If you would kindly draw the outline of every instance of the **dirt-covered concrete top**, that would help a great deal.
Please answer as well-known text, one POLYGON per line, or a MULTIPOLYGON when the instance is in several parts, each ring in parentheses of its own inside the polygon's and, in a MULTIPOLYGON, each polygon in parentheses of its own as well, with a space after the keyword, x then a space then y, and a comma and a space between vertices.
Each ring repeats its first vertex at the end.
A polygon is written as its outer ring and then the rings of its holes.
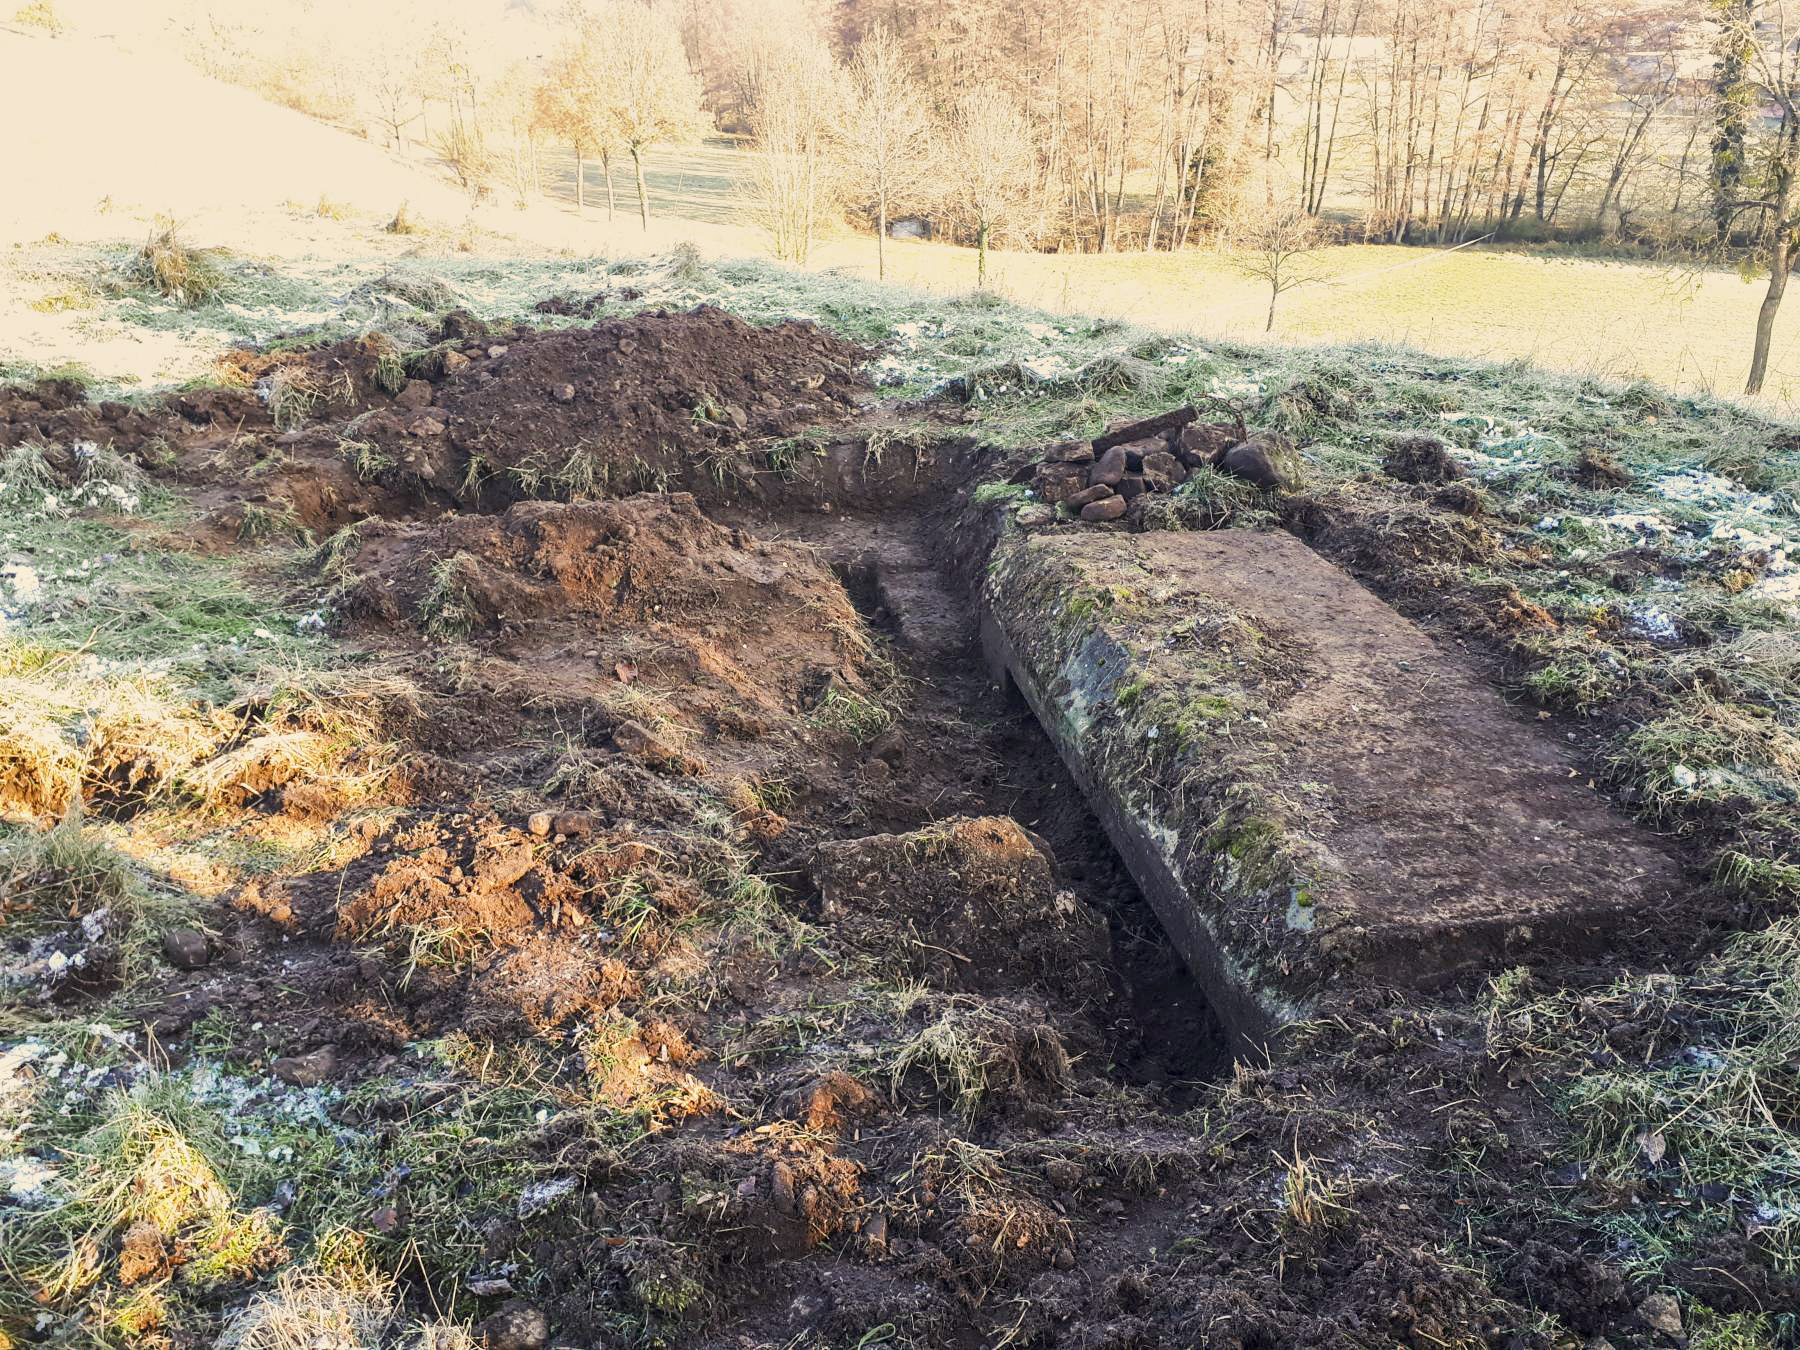
POLYGON ((1616 917, 1660 905, 1678 884, 1679 868, 1657 838, 1621 816, 1576 773, 1563 749, 1424 633, 1295 537, 1247 532, 1100 534, 1085 531, 1008 537, 997 550, 984 597, 989 644, 1036 710, 1228 1025, 1252 1037, 1313 1011, 1327 992, 1348 982, 1418 985, 1542 946, 1602 938, 1616 917))

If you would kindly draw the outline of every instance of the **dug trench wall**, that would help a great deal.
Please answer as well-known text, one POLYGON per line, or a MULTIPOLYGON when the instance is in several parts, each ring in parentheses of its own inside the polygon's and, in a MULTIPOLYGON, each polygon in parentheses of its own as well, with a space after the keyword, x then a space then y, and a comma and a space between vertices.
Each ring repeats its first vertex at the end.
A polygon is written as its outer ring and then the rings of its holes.
POLYGON ((1575 772, 1565 750, 1412 624, 1291 535, 1242 531, 1125 534, 1074 529, 1028 534, 1009 529, 996 547, 983 591, 983 645, 1028 700, 1229 1031, 1254 1043, 1357 985, 1427 986, 1471 968, 1524 959, 1541 947, 1598 943, 1618 923, 1645 923, 1679 886, 1680 868, 1658 838, 1618 813, 1575 772))

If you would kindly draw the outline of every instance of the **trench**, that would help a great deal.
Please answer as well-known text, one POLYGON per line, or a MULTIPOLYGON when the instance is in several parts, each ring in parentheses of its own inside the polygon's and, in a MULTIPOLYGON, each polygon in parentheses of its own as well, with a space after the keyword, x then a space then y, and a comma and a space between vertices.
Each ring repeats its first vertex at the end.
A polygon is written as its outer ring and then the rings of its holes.
MULTIPOLYGON (((745 527, 810 544, 831 567, 872 629, 884 636, 909 693, 899 730, 921 743, 947 739, 942 755, 965 755, 971 765, 999 766, 994 772, 971 771, 969 783, 980 805, 956 810, 1011 817, 1048 844, 1059 882, 1106 918, 1111 935, 1110 962, 1115 998, 1105 1033, 1115 1079, 1160 1093, 1178 1110, 1231 1065, 1231 1041, 1200 986, 1172 942, 1034 713, 1009 680, 997 683, 981 652, 977 606, 957 563, 969 542, 949 537, 957 525, 910 501, 888 511, 744 517, 745 527)), ((939 817, 903 807, 885 814, 877 807, 863 833, 912 831, 939 817)))

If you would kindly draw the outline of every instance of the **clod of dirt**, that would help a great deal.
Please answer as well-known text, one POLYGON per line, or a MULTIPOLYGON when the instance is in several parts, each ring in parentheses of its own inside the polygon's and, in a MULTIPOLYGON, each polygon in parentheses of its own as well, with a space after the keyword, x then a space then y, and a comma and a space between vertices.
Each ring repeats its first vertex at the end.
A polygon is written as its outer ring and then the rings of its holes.
POLYGON ((166 1275, 170 1264, 169 1252, 164 1235, 156 1223, 147 1219, 140 1219, 129 1225, 122 1239, 119 1258, 118 1277, 120 1284, 127 1287, 166 1275))
POLYGON ((205 966, 210 959, 209 943, 203 934, 191 928, 179 928, 170 930, 163 935, 162 948, 165 958, 175 967, 182 970, 195 970, 205 966))
POLYGON ((1632 482, 1632 474, 1607 452, 1596 447, 1588 447, 1583 449, 1570 476, 1582 487, 1598 490, 1626 487, 1632 482))
POLYGON ((292 1086, 306 1088, 316 1086, 332 1075, 337 1066, 337 1054, 331 1047, 324 1047, 304 1055, 281 1057, 273 1061, 270 1069, 276 1078, 292 1086))
POLYGON ((905 835, 886 835, 820 844, 812 866, 824 916, 849 940, 872 953, 897 955, 928 980, 946 989, 981 991, 1038 987, 1063 993, 1079 1004, 1103 1002, 1107 993, 1103 974, 1108 938, 1103 920, 1069 891, 1058 888, 1047 848, 1008 817, 956 817, 905 835))
POLYGON ((511 1300, 481 1322, 480 1328, 488 1350, 542 1350, 549 1338, 548 1321, 543 1311, 531 1303, 521 1300, 511 1300))
POLYGON ((1389 476, 1404 482, 1423 485, 1443 484, 1467 476, 1467 469, 1451 455, 1445 443, 1437 437, 1425 435, 1407 435, 1393 439, 1383 460, 1383 469, 1389 476))

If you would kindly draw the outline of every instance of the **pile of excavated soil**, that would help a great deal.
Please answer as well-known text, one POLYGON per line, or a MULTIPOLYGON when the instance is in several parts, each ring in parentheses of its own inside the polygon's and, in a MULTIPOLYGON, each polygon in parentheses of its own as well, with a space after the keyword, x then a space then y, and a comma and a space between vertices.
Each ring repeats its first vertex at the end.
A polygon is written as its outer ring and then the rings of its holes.
POLYGON ((450 516, 426 523, 369 522, 359 529, 343 564, 351 578, 342 604, 353 632, 374 642, 414 647, 452 637, 468 638, 485 657, 483 678, 531 698, 580 707, 591 736, 609 730, 620 749, 646 763, 700 764, 683 747, 697 733, 737 742, 756 741, 812 713, 832 697, 860 696, 869 689, 870 642, 841 583, 812 551, 794 543, 756 539, 707 519, 689 495, 673 494, 576 503, 522 502, 495 516, 450 516))
POLYGON ((553 332, 518 330, 502 338, 455 343, 430 350, 409 363, 416 375, 389 405, 376 408, 341 428, 346 439, 375 446, 391 464, 383 472, 468 508, 535 497, 567 497, 656 486, 684 486, 713 472, 712 460, 749 441, 794 435, 810 427, 840 422, 853 413, 868 382, 858 371, 868 352, 809 323, 791 321, 761 329, 711 306, 684 313, 656 312, 553 332))

